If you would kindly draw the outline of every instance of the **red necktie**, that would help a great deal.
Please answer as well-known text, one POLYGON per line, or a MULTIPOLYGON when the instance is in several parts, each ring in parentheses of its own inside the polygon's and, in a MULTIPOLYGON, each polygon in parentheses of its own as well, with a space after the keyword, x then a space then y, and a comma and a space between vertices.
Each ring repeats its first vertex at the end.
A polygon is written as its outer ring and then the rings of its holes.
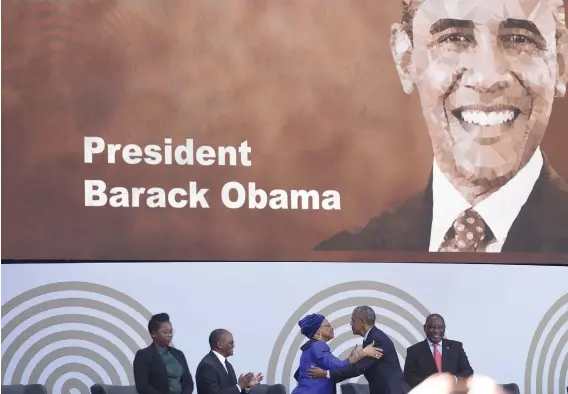
POLYGON ((438 344, 433 344, 434 348, 434 352, 433 354, 435 363, 437 367, 439 373, 443 372, 442 371, 442 357, 438 349, 438 344))

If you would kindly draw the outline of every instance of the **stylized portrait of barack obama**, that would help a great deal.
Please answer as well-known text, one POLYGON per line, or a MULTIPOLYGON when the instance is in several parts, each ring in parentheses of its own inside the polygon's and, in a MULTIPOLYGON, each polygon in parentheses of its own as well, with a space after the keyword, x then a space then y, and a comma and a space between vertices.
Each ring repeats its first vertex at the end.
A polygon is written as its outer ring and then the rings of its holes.
POLYGON ((374 218, 363 228, 339 233, 318 245, 316 250, 379 250, 461 252, 568 252, 568 188, 550 166, 540 148, 550 117, 554 98, 564 96, 567 82, 568 41, 563 0, 403 0, 403 22, 393 25, 391 39, 392 54, 405 93, 418 92, 433 149, 434 159, 430 181, 423 193, 374 218))

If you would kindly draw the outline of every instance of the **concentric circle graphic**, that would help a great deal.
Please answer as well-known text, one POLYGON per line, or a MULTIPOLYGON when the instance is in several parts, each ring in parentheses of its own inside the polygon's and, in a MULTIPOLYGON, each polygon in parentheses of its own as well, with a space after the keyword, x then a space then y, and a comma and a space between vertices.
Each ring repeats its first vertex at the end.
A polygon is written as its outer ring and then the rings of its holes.
MULTIPOLYGON (((283 383, 289 393, 296 384, 293 376, 298 366, 301 346, 307 339, 301 335, 297 322, 305 315, 309 313, 319 313, 325 315, 334 329, 336 334, 335 338, 329 343, 332 352, 342 359, 347 358, 353 346, 362 343, 362 338, 354 336, 351 331, 350 322, 352 310, 356 307, 362 305, 367 305, 373 308, 377 316, 377 325, 382 330, 392 339, 402 363, 406 355, 406 348, 424 339, 423 334, 423 325, 426 318, 430 313, 427 308, 411 295, 400 289, 388 284, 371 281, 353 281, 332 286, 314 295, 299 307, 288 320, 277 338, 270 357, 267 376, 267 384, 283 383)), ((364 377, 359 377, 351 382, 365 382, 364 377)))
POLYGON ((136 351, 147 345, 148 335, 146 325, 152 314, 142 305, 127 295, 109 287, 87 282, 59 282, 34 288, 14 297, 2 306, 2 364, 1 375, 3 384, 25 384, 38 383, 45 384, 48 392, 54 394, 63 393, 68 394, 72 388, 82 394, 89 394, 89 387, 96 382, 117 385, 133 385, 132 359, 136 351))
POLYGON ((568 385, 568 293, 556 301, 546 313, 539 324, 530 345, 526 361, 524 390, 524 394, 564 394, 568 385))

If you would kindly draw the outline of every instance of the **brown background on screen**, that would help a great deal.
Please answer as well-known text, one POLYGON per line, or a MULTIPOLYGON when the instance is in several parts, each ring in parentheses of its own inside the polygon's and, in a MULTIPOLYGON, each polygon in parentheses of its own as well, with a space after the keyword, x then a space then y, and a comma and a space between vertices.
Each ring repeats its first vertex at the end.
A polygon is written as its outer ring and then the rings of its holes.
MULTIPOLYGON (((424 188, 431 168, 431 149, 417 97, 403 94, 388 47, 390 25, 400 19, 400 1, 301 0, 241 1, 203 0, 152 1, 4 0, 2 4, 2 187, 2 257, 36 259, 183 259, 270 260, 316 259, 429 260, 433 258, 375 253, 373 257, 311 252, 312 246, 341 230, 367 223, 369 218, 401 202, 424 188), (197 144, 226 145, 250 141, 252 168, 107 165, 97 156, 93 165, 83 164, 83 136, 101 136, 109 143, 160 144, 167 135, 182 144, 184 138, 194 138, 197 144), (208 195, 212 209, 84 208, 84 179, 103 179, 108 186, 185 187, 192 179, 211 189, 208 195), (230 210, 221 205, 220 192, 223 183, 231 181, 254 181, 263 189, 338 189, 342 196, 342 211, 272 211, 230 210)), ((543 148, 558 174, 568 180, 567 132, 568 98, 556 101, 543 148)))

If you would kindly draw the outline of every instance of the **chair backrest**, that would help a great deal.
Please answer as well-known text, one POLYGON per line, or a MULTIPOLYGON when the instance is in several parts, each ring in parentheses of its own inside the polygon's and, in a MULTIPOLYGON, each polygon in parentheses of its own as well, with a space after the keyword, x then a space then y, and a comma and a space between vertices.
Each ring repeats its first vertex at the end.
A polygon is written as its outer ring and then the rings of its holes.
POLYGON ((342 394, 370 394, 369 384, 351 383, 341 384, 341 390, 342 394))
POLYGON ((135 386, 124 386, 114 385, 98 384, 94 384, 90 389, 91 394, 138 394, 137 390, 136 390, 135 386))
POLYGON ((506 394, 520 394, 520 390, 518 385, 514 383, 511 383, 507 384, 502 384, 501 386, 506 394))
POLYGON ((17 385, 2 385, 1 390, 3 394, 47 394, 46 386, 39 384, 31 384, 25 385, 19 384, 17 385))
POLYGON ((253 386, 253 387, 250 392, 250 394, 286 394, 286 390, 284 385, 282 384, 276 384, 272 385, 264 384, 260 384, 253 386))

